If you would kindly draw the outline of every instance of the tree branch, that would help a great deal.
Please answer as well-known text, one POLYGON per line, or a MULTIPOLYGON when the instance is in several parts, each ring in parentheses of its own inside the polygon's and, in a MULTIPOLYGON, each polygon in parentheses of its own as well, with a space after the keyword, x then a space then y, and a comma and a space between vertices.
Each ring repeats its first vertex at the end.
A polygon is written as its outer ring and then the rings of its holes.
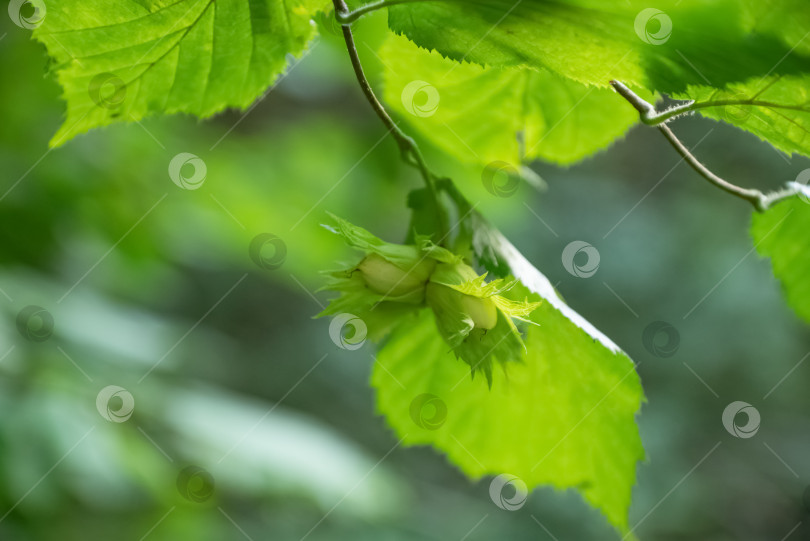
POLYGON ((766 193, 759 190, 740 187, 716 175, 700 162, 678 138, 666 124, 667 121, 679 115, 691 112, 702 107, 743 104, 756 105, 755 101, 737 100, 728 100, 720 102, 698 104, 692 101, 669 109, 663 112, 657 112, 654 106, 637 95, 625 85, 618 81, 610 81, 611 86, 637 110, 643 123, 657 127, 682 158, 698 173, 712 184, 726 192, 748 201, 752 204, 757 211, 764 212, 777 203, 797 195, 810 195, 810 189, 805 185, 795 182, 789 182, 785 188, 774 192, 766 193))

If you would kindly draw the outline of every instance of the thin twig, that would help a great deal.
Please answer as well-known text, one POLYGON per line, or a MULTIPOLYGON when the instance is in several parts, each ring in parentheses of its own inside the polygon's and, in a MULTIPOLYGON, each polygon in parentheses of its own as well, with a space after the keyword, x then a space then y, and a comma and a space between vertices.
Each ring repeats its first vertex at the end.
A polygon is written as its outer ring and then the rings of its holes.
MULTIPOLYGON (((750 202, 758 212, 764 212, 777 203, 800 194, 809 195, 810 191, 807 186, 796 182, 789 182, 785 188, 767 194, 759 190, 740 187, 716 175, 700 162, 678 138, 666 124, 667 121, 679 115, 690 112, 702 107, 715 106, 721 102, 714 102, 713 104, 689 102, 660 113, 656 111, 654 106, 636 94, 625 85, 618 81, 611 81, 610 85, 638 111, 642 122, 648 125, 656 126, 684 160, 697 172, 712 184, 726 192, 741 198, 750 202)), ((733 104, 741 104, 756 105, 756 102, 748 102, 729 100, 721 103, 728 105, 733 104)))
POLYGON ((747 200, 758 206, 763 195, 760 191, 753 189, 746 189, 730 183, 715 174, 702 164, 697 159, 675 135, 669 127, 665 124, 657 126, 677 152, 700 174, 714 185, 727 192, 747 200))
MULTIPOLYGON (((415 141, 402 130, 393 120, 375 94, 364 72, 358 53, 351 28, 348 24, 343 21, 350 12, 344 0, 333 0, 336 19, 341 22, 343 35, 356 77, 365 96, 377 115, 395 139, 401 151, 404 161, 418 169, 435 203, 440 225, 445 223, 435 184, 436 175, 430 171, 415 141)), ((390 0, 386 3, 402 3, 406 0, 390 0)))

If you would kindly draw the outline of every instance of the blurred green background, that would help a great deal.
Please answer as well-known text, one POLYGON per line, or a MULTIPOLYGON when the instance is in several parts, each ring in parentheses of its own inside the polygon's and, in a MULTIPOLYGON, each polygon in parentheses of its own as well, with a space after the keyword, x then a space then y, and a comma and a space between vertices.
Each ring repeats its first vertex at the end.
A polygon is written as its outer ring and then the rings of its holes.
MULTIPOLYGON (((373 347, 344 352, 329 340, 328 321, 312 319, 329 297, 318 292, 321 271, 356 256, 320 225, 329 210, 396 242, 406 234, 405 195, 420 182, 412 170, 400 164, 395 146, 361 96, 333 26, 327 23, 314 47, 247 116, 236 110, 206 121, 185 117, 160 118, 99 130, 49 152, 47 142, 61 122, 64 107, 43 50, 25 30, 3 22, 0 36, 0 273, 0 539, 167 539, 392 540, 609 539, 618 537, 573 491, 535 490, 517 513, 500 510, 488 497, 489 479, 471 482, 431 448, 391 449, 398 439, 377 414, 368 383, 373 347), (195 191, 180 190, 168 177, 168 162, 181 151, 198 155, 208 167, 204 184, 195 191), (95 405, 100 390, 119 385, 135 397, 134 413, 123 423, 105 421, 95 405), (282 238, 288 253, 280 268, 262 269, 249 258, 250 240, 266 232, 282 238), (53 336, 39 343, 17 331, 17 314, 28 305, 41 306, 53 317, 53 336)), ((630 519, 641 539, 809 539, 810 519, 802 497, 810 480, 808 363, 797 364, 810 349, 810 334, 784 303, 767 261, 758 259, 747 234, 751 208, 709 186, 684 165, 656 131, 639 126, 608 150, 570 169, 534 164, 549 186, 543 193, 524 185, 514 197, 497 198, 482 188, 480 173, 425 149, 434 168, 454 177, 459 186, 559 288, 570 304, 618 343, 638 364, 648 401, 638 418, 649 460, 641 465, 630 519), (599 271, 590 279, 573 278, 561 265, 561 250, 574 239, 592 243, 602 255, 599 271), (735 439, 722 427, 721 412, 734 400, 750 402, 761 412, 761 426, 755 438, 735 439), (666 321, 677 330, 678 344, 670 357, 655 356, 642 342, 644 330, 653 321, 666 321)), ((745 185, 776 186, 810 166, 806 159, 785 157, 749 135, 711 121, 689 117, 674 128, 713 169, 745 185)), ((359 24, 358 43, 372 81, 379 84, 380 65, 374 54, 385 30, 377 16, 359 24)))

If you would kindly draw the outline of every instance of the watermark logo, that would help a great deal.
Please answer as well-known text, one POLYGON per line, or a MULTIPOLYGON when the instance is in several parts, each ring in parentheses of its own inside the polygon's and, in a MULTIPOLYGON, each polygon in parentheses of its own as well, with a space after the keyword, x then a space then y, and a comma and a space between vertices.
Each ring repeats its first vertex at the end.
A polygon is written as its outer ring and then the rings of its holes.
POLYGON ((517 168, 507 162, 501 161, 495 161, 488 164, 484 169, 482 173, 482 183, 485 189, 491 194, 497 197, 507 198, 513 195, 518 191, 521 181, 521 177, 517 168))
POLYGON ((736 437, 745 439, 753 437, 757 432, 760 426, 761 417, 759 411, 749 403, 741 401, 734 401, 727 406, 722 415, 722 421, 725 428, 730 434, 736 437), (746 418, 746 423, 741 425, 736 422, 739 414, 743 414, 746 418))
POLYGON ((661 10, 654 8, 647 8, 638 13, 634 23, 635 32, 640 39, 646 43, 653 45, 662 45, 668 41, 672 33, 673 25, 671 18, 661 10))
POLYGON ((401 94, 401 102, 406 111, 415 116, 423 118, 433 116, 437 111, 439 106, 440 98, 438 90, 429 83, 419 80, 415 80, 406 85, 401 94))
POLYGON ((169 175, 174 184, 183 189, 188 190, 195 190, 200 188, 203 184, 206 178, 207 172, 207 167, 204 161, 196 155, 184 152, 176 155, 171 161, 169 165, 169 175))
POLYGON ((124 104, 127 93, 127 86, 120 77, 108 72, 95 75, 88 86, 88 93, 92 101, 98 106, 107 109, 114 110, 119 108, 124 104))
POLYGON ((253 238, 249 246, 249 255, 252 261, 260 268, 267 270, 274 270, 280 268, 285 262, 287 255, 287 244, 279 237, 270 233, 262 233, 253 238))
POLYGON ((18 314, 16 320, 16 326, 19 333, 25 338, 33 342, 44 342, 53 335, 54 321, 52 315, 44 308, 33 304, 22 309, 18 314))
POLYGON ((800 190, 799 197, 804 203, 810 204, 810 169, 805 169, 798 174, 793 184, 796 188, 800 190))
POLYGON ((8 7, 8 12, 11 19, 14 24, 22 28, 31 30, 40 26, 44 21, 47 12, 45 4, 43 0, 11 0, 8 7))
POLYGON ((352 351, 361 348, 365 341, 367 334, 367 327, 364 321, 355 315, 347 313, 337 315, 332 320, 329 327, 329 334, 331 339, 339 348, 352 351))
POLYGON ((584 241, 573 241, 566 246, 562 253, 562 263, 566 271, 572 275, 581 278, 590 278, 597 272, 600 262, 600 255, 597 249, 590 244, 584 241), (581 254, 587 258, 584 262, 577 263, 575 260, 581 254))
POLYGON ((655 321, 646 326, 642 335, 642 342, 646 350, 654 356, 664 358, 672 357, 678 351, 680 342, 680 335, 677 329, 672 325, 663 321, 655 321))
POLYGON ((723 117, 728 123, 737 124, 745 123, 751 115, 752 109, 749 98, 745 94, 737 93, 739 94, 722 93, 716 99, 719 101, 729 102, 721 108, 723 117))
POLYGON ((425 393, 419 395, 412 400, 409 410, 410 416, 413 422, 419 427, 428 430, 435 430, 441 427, 447 419, 447 407, 445 402, 437 396, 429 393, 425 393))
POLYGON ((511 474, 501 474, 494 478, 491 483, 489 489, 489 494, 492 501, 501 509, 508 511, 516 511, 523 507, 528 497, 528 489, 526 484, 523 480, 516 476, 511 474))
POLYGON ((337 21, 333 13, 329 13, 319 12, 315 19, 319 23, 319 27, 323 30, 334 36, 342 37, 343 35, 341 23, 337 21))
POLYGON ((98 393, 96 401, 96 406, 100 415, 109 422, 122 423, 128 420, 132 415, 134 411, 135 403, 133 395, 129 391, 119 386, 111 385, 104 388, 98 393))
POLYGON ((209 499, 213 494, 215 485, 213 476, 206 470, 197 466, 188 466, 179 472, 176 483, 179 493, 186 499, 195 503, 201 503, 209 499))

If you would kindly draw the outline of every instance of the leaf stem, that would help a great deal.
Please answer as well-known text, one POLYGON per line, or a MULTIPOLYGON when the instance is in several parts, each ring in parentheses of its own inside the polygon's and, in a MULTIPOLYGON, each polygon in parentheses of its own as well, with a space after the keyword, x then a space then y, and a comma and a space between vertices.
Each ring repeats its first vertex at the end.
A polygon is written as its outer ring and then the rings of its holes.
MULTIPOLYGON (((379 118, 393 136, 400 149, 403 160, 410 165, 418 169, 435 204, 440 224, 445 227, 446 221, 438 195, 435 183, 436 175, 430 171, 415 141, 398 126, 390 116, 383 105, 376 96, 365 74, 360 60, 352 31, 348 23, 344 22, 346 15, 350 14, 345 0, 333 0, 336 19, 341 22, 344 39, 357 80, 366 98, 379 118)), ((387 0, 377 4, 403 3, 416 0, 387 0)), ((440 236, 444 236, 445 231, 439 231, 440 236)), ((365 7, 370 8, 373 4, 365 7)))
MULTIPOLYGON (((654 106, 636 94, 620 81, 610 81, 611 86, 637 110, 643 123, 657 127, 682 158, 698 173, 712 184, 726 192, 750 202, 758 212, 764 212, 777 203, 800 194, 808 195, 809 191, 807 186, 796 182, 791 182, 784 188, 774 192, 766 193, 759 190, 740 187, 716 175, 698 160, 665 123, 678 115, 690 112, 703 107, 716 106, 722 102, 696 103, 692 101, 672 108, 663 112, 657 112, 654 106)), ((725 105, 738 104, 745 104, 756 105, 756 101, 728 100, 721 103, 725 105)))

